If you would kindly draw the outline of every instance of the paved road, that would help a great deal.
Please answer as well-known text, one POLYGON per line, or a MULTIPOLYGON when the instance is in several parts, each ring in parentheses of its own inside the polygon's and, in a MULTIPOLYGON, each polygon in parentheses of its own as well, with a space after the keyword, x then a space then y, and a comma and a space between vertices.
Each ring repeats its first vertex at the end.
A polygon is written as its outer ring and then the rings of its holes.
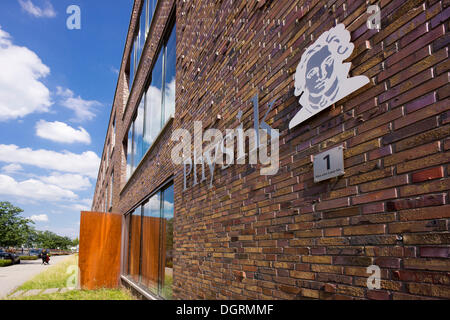
POLYGON ((0 268, 0 298, 4 298, 7 294, 15 289, 38 274, 52 266, 58 263, 63 261, 69 257, 67 256, 52 256, 50 262, 50 266, 44 266, 41 259, 33 261, 21 261, 21 264, 0 268))

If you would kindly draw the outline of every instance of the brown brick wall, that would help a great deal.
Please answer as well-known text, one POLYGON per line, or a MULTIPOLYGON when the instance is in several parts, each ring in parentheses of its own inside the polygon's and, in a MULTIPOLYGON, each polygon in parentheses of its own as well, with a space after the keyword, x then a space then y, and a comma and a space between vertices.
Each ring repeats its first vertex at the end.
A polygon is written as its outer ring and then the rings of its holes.
MULTIPOLYGON (((319 1, 265 0, 180 1, 176 2, 177 38, 177 79, 175 119, 126 187, 123 141, 152 62, 169 13, 175 1, 161 1, 139 71, 129 101, 125 70, 137 9, 133 13, 113 109, 117 115, 116 149, 112 159, 115 174, 114 195, 114 211, 125 213, 172 175, 175 179, 175 220, 174 297, 180 299, 393 299, 450 298, 449 221, 450 214, 449 179, 450 121, 448 44, 450 0, 386 0, 378 2, 382 11, 382 27, 380 31, 367 29, 366 1, 323 0, 319 1), (193 134, 193 121, 203 121, 203 128, 231 129, 238 126, 237 111, 243 110, 244 129, 253 127, 253 106, 250 98, 259 94, 260 119, 266 113, 270 101, 277 100, 265 122, 280 131, 280 172, 274 176, 260 176, 259 166, 235 165, 225 170, 216 169, 212 190, 202 183, 183 192, 183 168, 170 163, 170 134, 174 128, 186 128, 193 134), (369 84, 292 130, 288 130, 288 123, 300 108, 298 98, 294 96, 294 73, 303 51, 325 32, 337 23, 344 23, 356 48, 348 61, 352 62, 351 76, 365 75, 371 79, 369 84), (345 145, 345 175, 340 178, 314 184, 312 156, 337 145, 345 145), (375 264, 382 269, 382 290, 368 291, 366 267, 375 264)), ((99 207, 100 199, 94 201, 94 211, 99 207)))
POLYGON ((382 11, 382 30, 367 30, 366 1, 178 1, 177 13, 179 62, 177 66, 177 112, 174 125, 192 130, 193 121, 202 120, 205 125, 223 130, 237 126, 236 113, 241 108, 244 112, 245 129, 253 126, 251 98, 258 92, 261 118, 267 109, 267 103, 276 99, 275 109, 268 115, 268 123, 281 131, 280 172, 275 176, 261 177, 257 167, 237 165, 225 170, 216 169, 213 190, 202 184, 183 192, 182 172, 175 179, 176 209, 176 247, 174 292, 177 299, 293 299, 302 298, 371 299, 450 298, 449 221, 449 128, 448 1, 397 1, 379 1, 382 11), (355 49, 349 60, 352 64, 351 75, 368 75, 371 83, 293 130, 288 130, 288 122, 300 108, 293 91, 295 69, 305 48, 313 43, 318 36, 335 25, 335 21, 343 23, 351 33, 355 49), (314 184, 311 156, 339 144, 345 144, 345 177, 314 184), (374 263, 382 269, 382 290, 368 291, 366 268, 374 263), (221 114, 223 119, 215 123, 216 114, 221 114))

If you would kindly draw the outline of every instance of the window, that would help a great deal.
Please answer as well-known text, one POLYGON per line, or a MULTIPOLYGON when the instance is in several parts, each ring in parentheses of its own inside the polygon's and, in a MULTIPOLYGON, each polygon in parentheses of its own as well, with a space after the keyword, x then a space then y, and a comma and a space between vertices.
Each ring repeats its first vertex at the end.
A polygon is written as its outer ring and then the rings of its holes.
POLYGON ((130 90, 139 65, 140 58, 144 48, 149 29, 153 15, 156 8, 157 0, 145 0, 140 12, 139 20, 137 26, 138 28, 135 35, 134 34, 132 51, 130 57, 130 77, 129 86, 130 90))
POLYGON ((109 139, 106 145, 106 148, 105 152, 106 150, 105 159, 104 157, 106 164, 106 166, 104 167, 108 168, 109 164, 109 139))
POLYGON ((113 125, 112 133, 111 142, 111 143, 113 150, 115 146, 115 142, 116 128, 116 117, 114 114, 113 125))
POLYGON ((133 158, 133 152, 134 154, 133 147, 133 139, 134 125, 134 121, 133 121, 130 127, 128 132, 127 149, 127 181, 131 176, 132 172, 134 171, 133 164, 134 163, 133 158))
POLYGON ((139 207, 131 214, 130 223, 128 267, 128 274, 129 278, 144 287, 152 293, 165 299, 172 299, 173 267, 173 231, 174 209, 174 194, 173 185, 157 192, 139 207))
POLYGON ((111 175, 110 183, 110 187, 109 204, 109 208, 111 209, 113 205, 113 192, 114 176, 114 172, 112 172, 111 175))
POLYGON ((128 269, 128 274, 133 281, 138 282, 140 281, 140 258, 141 224, 141 206, 131 213, 130 223, 129 246, 128 269))
POLYGON ((148 86, 141 99, 135 119, 130 127, 128 134, 128 145, 127 168, 129 168, 127 176, 129 178, 157 137, 160 133, 163 127, 175 112, 175 95, 176 73, 176 27, 174 26, 159 52, 151 73, 148 86))

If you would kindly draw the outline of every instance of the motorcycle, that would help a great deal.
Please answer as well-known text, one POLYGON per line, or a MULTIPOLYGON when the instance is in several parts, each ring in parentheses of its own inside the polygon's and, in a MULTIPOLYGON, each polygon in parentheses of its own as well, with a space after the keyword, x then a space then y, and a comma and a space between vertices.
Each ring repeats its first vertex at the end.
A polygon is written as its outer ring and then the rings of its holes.
POLYGON ((49 265, 49 263, 50 259, 49 254, 44 254, 42 257, 42 264, 44 264, 45 266, 45 264, 49 265))

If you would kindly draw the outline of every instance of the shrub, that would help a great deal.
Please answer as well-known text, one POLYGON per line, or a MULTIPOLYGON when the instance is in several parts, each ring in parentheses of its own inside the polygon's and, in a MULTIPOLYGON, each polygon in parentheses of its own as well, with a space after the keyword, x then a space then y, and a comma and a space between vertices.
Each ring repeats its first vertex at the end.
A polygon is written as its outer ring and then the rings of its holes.
POLYGON ((26 261, 34 260, 38 260, 38 257, 36 256, 20 256, 20 259, 26 261))
POLYGON ((13 264, 11 260, 0 260, 0 267, 5 267, 9 266, 13 264))

